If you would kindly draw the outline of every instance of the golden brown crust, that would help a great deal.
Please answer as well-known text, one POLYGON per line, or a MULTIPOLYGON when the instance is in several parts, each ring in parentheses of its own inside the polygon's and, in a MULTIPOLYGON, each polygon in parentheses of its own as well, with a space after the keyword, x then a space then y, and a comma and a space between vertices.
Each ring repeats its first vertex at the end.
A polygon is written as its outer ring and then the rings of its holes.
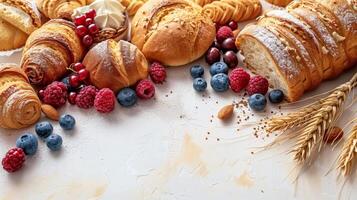
POLYGON ((2 64, 0 67, 0 127, 5 128, 14 129, 18 129, 26 127, 31 125, 37 122, 41 115, 41 103, 36 93, 29 83, 26 74, 19 68, 15 65, 11 64, 2 64))
POLYGON ((132 20, 132 42, 143 52, 147 59, 152 61, 154 60, 159 61, 166 65, 173 66, 178 66, 186 64, 193 61, 202 56, 209 47, 213 41, 215 36, 215 27, 213 22, 206 16, 202 14, 202 8, 193 2, 184 0, 161 0, 163 1, 150 0, 140 8, 138 12, 132 20))
POLYGON ((61 18, 71 20, 71 16, 73 12, 73 10, 79 7, 86 5, 86 0, 35 0, 37 6, 42 13, 47 17, 51 19, 61 18))
POLYGON ((83 62, 90 74, 91 81, 96 87, 101 88, 109 88, 116 92, 123 88, 135 84, 138 80, 146 78, 148 74, 148 63, 143 55, 136 46, 128 42, 122 40, 118 42, 110 39, 102 42, 93 47, 87 54, 84 59, 83 62))
POLYGON ((25 43, 28 37, 28 35, 12 25, 7 22, 0 19, 0 31, 1 29, 0 38, 0 45, 0 51, 4 51, 16 49, 21 47, 24 46, 25 43))
POLYGON ((139 9, 139 8, 143 6, 146 1, 147 3, 147 0, 122 0, 121 3, 122 3, 124 7, 125 6, 127 11, 130 17, 131 16, 132 16, 136 14, 136 13, 139 9))
POLYGON ((293 1, 294 0, 265 0, 268 2, 274 5, 284 7, 288 5, 289 3, 293 1))
POLYGON ((55 19, 50 21, 34 32, 28 39, 25 46, 21 62, 21 66, 28 76, 32 84, 39 85, 46 85, 53 81, 62 77, 67 72, 66 68, 71 64, 78 61, 83 57, 84 51, 80 40, 75 33, 74 28, 74 24, 68 21, 60 19, 55 19))

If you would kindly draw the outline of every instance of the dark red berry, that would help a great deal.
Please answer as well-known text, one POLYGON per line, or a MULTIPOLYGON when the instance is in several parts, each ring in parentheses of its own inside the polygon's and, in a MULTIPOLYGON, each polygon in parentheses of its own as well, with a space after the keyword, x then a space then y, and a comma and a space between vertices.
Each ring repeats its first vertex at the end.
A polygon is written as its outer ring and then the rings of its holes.
POLYGON ((212 64, 216 62, 220 61, 221 55, 219 49, 215 47, 211 47, 206 53, 205 59, 207 63, 211 65, 212 64))
POLYGON ((38 95, 41 100, 44 96, 44 90, 42 89, 38 91, 38 95))
POLYGON ((70 92, 68 99, 68 102, 73 105, 77 104, 76 103, 76 101, 77 93, 74 92, 70 92))
POLYGON ((85 13, 85 16, 88 18, 94 18, 96 15, 96 11, 94 9, 90 9, 89 11, 85 13))
POLYGON ((87 47, 91 46, 93 44, 93 40, 92 36, 88 35, 85 35, 82 40, 83 44, 87 47))
POLYGON ((220 50, 222 49, 220 48, 222 48, 220 43, 219 42, 215 40, 212 44, 211 47, 214 47, 220 50))
POLYGON ((84 15, 79 16, 75 17, 75 18, 74 22, 76 26, 83 25, 85 25, 86 16, 84 15))
POLYGON ((71 75, 69 79, 69 83, 71 87, 78 87, 80 82, 79 77, 78 75, 71 75))
POLYGON ((222 24, 216 23, 215 24, 216 30, 217 30, 223 26, 222 24))
POLYGON ((75 63, 73 66, 73 70, 77 72, 80 70, 85 68, 85 67, 82 63, 78 62, 79 63, 75 63))
POLYGON ((89 33, 92 35, 96 34, 99 30, 97 26, 95 25, 97 24, 90 24, 88 27, 89 33))
POLYGON ((94 19, 92 18, 86 18, 85 23, 86 28, 87 27, 92 24, 94 23, 94 19))
POLYGON ((235 68, 238 64, 238 59, 236 53, 232 51, 228 51, 224 54, 223 58, 224 62, 228 65, 229 68, 235 68))
POLYGON ((85 69, 82 69, 78 71, 78 76, 80 81, 82 81, 88 78, 89 76, 89 71, 85 69))
POLYGON ((78 36, 82 38, 83 37, 87 34, 88 30, 87 29, 84 25, 80 25, 76 27, 75 31, 78 36))
POLYGON ((230 21, 228 24, 228 25, 233 31, 237 29, 238 27, 238 23, 234 21, 230 21))
POLYGON ((237 52, 237 48, 236 47, 234 38, 228 38, 223 41, 221 47, 222 45, 222 50, 225 51, 232 51, 237 52))

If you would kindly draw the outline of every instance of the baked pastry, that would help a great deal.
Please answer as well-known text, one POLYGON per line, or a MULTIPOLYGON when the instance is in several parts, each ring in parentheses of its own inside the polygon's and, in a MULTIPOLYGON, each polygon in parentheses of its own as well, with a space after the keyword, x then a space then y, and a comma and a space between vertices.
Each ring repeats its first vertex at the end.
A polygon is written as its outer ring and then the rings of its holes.
POLYGON ((294 0, 265 0, 268 2, 274 5, 284 7, 288 5, 289 3, 293 1, 294 0))
POLYGON ((202 8, 198 5, 191 1, 185 0, 150 0, 142 6, 132 20, 131 41, 141 50, 148 60, 157 61, 169 66, 180 66, 191 62, 202 56, 212 43, 215 37, 215 26, 211 19, 202 12, 202 8))
POLYGON ((268 12, 262 17, 261 17, 256 25, 249 25, 241 31, 235 43, 241 50, 244 55, 247 66, 255 72, 266 76, 274 87, 281 89, 284 93, 289 101, 295 101, 299 99, 304 92, 315 88, 324 80, 334 78, 340 74, 346 69, 354 65, 357 61, 357 56, 353 52, 357 49, 353 44, 355 38, 350 34, 357 31, 357 26, 352 25, 357 23, 357 12, 346 8, 352 8, 352 6, 347 0, 303 0, 299 1, 295 1, 288 6, 287 10, 276 10, 268 12), (344 15, 338 18, 337 14, 344 15), (337 12, 343 10, 343 14, 337 12), (338 4, 341 7, 334 7, 338 4))
POLYGON ((35 0, 37 6, 42 13, 47 17, 51 19, 61 18, 69 20, 71 20, 71 16, 73 12, 74 9, 81 7, 85 5, 86 5, 86 0, 35 0))
POLYGON ((191 0, 193 1, 199 5, 203 7, 204 5, 212 3, 214 1, 218 1, 216 0, 191 0))
POLYGON ((146 0, 122 0, 121 3, 125 6, 127 11, 129 15, 130 16, 131 16, 135 15, 138 10, 141 6, 143 6, 144 3, 148 1, 146 0))
POLYGON ((62 19, 54 19, 49 21, 40 28, 33 32, 28 39, 24 48, 21 61, 21 66, 27 75, 31 83, 35 85, 46 85, 62 77, 67 71, 67 67, 71 64, 80 61, 84 54, 84 49, 79 38, 78 37, 75 32, 75 27, 73 23, 62 19))
POLYGON ((217 1, 213 1, 212 3, 208 4, 203 7, 203 11, 215 22, 221 24, 225 24, 232 20, 238 22, 244 21, 248 20, 253 19, 260 15, 262 8, 261 4, 259 0, 221 0, 217 1))
POLYGON ((101 88, 109 88, 116 92, 125 87, 130 86, 134 84, 139 80, 146 78, 148 75, 148 63, 145 57, 136 46, 124 40, 120 40, 119 42, 109 39, 98 44, 91 49, 84 58, 83 63, 86 67, 86 68, 90 73, 90 77, 91 81, 96 87, 101 88))
POLYGON ((2 64, 0 67, 0 127, 10 129, 18 129, 27 127, 37 122, 41 116, 41 103, 36 93, 29 83, 26 74, 19 68, 13 64, 2 64))
POLYGON ((0 38, 0 43, 2 44, 0 47, 0 51, 16 49, 21 47, 24 45, 28 35, 41 26, 41 19, 40 14, 33 2, 29 0, 0 0, 0 31, 1 29, 0 38))
POLYGON ((118 41, 122 39, 127 39, 128 33, 128 28, 129 20, 124 6, 117 0, 97 0, 92 3, 86 6, 75 9, 72 15, 73 20, 77 16, 83 15, 84 14, 91 9, 93 9, 96 11, 96 15, 94 19, 97 26, 100 30, 97 34, 94 35, 94 42, 97 43, 103 41, 107 39, 114 39, 118 41))

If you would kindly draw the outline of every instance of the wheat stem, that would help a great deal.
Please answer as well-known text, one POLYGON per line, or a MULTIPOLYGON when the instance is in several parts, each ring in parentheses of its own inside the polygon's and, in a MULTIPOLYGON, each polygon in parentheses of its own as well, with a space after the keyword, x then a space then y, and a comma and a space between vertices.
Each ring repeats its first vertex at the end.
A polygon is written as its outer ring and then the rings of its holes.
POLYGON ((343 176, 347 176, 351 174, 354 161, 356 156, 357 150, 357 125, 355 125, 350 132, 348 138, 344 144, 340 155, 338 159, 338 162, 337 167, 340 172, 343 176))

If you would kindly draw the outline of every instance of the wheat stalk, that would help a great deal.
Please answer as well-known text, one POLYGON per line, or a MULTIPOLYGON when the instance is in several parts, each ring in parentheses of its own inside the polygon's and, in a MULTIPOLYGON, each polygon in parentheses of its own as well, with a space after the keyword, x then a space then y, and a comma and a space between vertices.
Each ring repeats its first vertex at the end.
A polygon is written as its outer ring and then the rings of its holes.
POLYGON ((284 131, 293 128, 297 136, 297 142, 294 148, 291 152, 295 154, 293 159, 302 165, 312 154, 317 148, 322 146, 322 142, 323 134, 331 128, 340 115, 339 115, 342 111, 342 106, 352 89, 357 86, 357 72, 350 81, 336 88, 326 97, 318 101, 308 105, 300 109, 285 116, 274 117, 267 121, 267 126, 266 130, 269 132, 276 131, 284 131))
POLYGON ((355 125, 350 132, 348 138, 344 144, 340 155, 338 159, 337 166, 338 169, 343 176, 347 176, 351 174, 352 172, 353 163, 355 159, 357 152, 357 125, 355 125))

